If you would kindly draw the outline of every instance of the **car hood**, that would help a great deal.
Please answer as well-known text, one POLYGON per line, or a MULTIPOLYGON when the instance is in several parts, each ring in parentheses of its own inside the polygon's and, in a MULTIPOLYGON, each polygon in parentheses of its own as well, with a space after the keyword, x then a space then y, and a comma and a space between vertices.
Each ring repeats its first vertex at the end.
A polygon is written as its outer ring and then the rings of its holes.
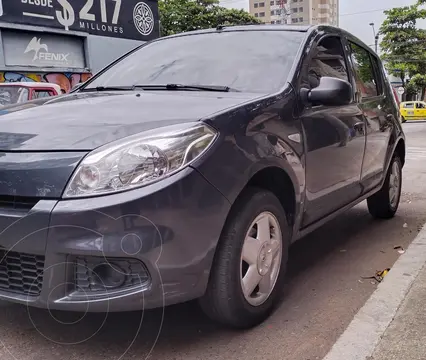
POLYGON ((251 100, 260 96, 259 94, 180 91, 149 91, 135 92, 96 92, 86 93, 82 92, 62 96, 45 101, 37 101, 15 107, 10 107, 3 109, 0 119, 0 151, 88 151, 112 141, 141 132, 164 126, 195 121, 251 100))

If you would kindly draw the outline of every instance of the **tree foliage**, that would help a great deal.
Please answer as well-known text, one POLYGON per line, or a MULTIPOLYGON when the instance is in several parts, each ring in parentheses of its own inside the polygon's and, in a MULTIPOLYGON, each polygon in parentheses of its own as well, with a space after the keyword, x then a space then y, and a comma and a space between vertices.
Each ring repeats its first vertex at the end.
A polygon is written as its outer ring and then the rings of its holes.
POLYGON ((386 18, 380 29, 380 34, 382 35, 381 48, 384 54, 383 59, 385 62, 387 70, 393 75, 400 78, 404 88, 407 84, 406 79, 418 74, 422 75, 426 74, 426 30, 417 28, 417 21, 421 19, 426 19, 426 10, 422 9, 421 5, 425 4, 426 0, 420 0, 414 5, 395 8, 385 11, 386 18))
POLYGON ((159 0, 159 6, 161 29, 161 35, 164 36, 175 34, 187 31, 216 27, 220 25, 235 25, 259 23, 259 20, 243 10, 229 9, 219 6, 219 0, 159 0))
POLYGON ((424 99, 426 90, 426 75, 424 74, 417 74, 410 78, 409 84, 417 91, 421 91, 421 99, 424 99))

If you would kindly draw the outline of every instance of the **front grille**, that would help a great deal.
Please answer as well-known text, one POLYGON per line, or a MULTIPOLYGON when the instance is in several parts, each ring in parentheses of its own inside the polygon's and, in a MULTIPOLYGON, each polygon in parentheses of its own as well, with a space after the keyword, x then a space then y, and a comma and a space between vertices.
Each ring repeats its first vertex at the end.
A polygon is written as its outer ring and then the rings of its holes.
POLYGON ((40 199, 35 197, 9 196, 11 195, 0 195, 0 208, 17 209, 25 209, 29 210, 33 208, 37 203, 40 199))
POLYGON ((42 287, 44 264, 45 259, 44 256, 32 255, 10 251, 0 250, 0 290, 4 290, 9 292, 31 296, 39 296, 42 287))
POLYGON ((74 277, 77 292, 81 292, 86 294, 89 292, 105 292, 107 289, 102 284, 97 277, 96 271, 93 271, 96 267, 102 264, 110 264, 119 267, 125 275, 125 280, 116 290, 140 286, 144 286, 148 284, 150 280, 149 274, 144 264, 138 260, 134 259, 124 259, 96 257, 78 257, 75 262, 75 270, 74 277))

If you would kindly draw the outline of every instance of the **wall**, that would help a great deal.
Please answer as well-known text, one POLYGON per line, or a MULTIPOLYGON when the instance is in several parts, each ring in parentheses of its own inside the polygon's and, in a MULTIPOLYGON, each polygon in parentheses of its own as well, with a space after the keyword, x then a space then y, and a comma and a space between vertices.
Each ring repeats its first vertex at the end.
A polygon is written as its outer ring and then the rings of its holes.
POLYGON ((2 71, 0 74, 0 83, 5 82, 44 82, 55 83, 61 86, 61 89, 68 93, 71 90, 73 86, 81 82, 85 81, 91 77, 91 73, 63 73, 57 72, 45 73, 23 72, 6 71, 2 71))
POLYGON ((112 62, 138 46, 145 42, 125 39, 104 37, 73 32, 68 32, 42 27, 38 27, 8 24, 0 23, 0 35, 2 28, 9 29, 35 31, 43 31, 48 33, 57 34, 81 36, 86 40, 84 44, 87 68, 77 70, 61 68, 43 68, 20 66, 7 66, 5 63, 5 58, 3 42, 0 36, 0 82, 16 82, 21 81, 26 82, 30 81, 43 82, 52 82, 58 84, 65 92, 69 92, 76 83, 83 82, 112 62))
POLYGON ((87 44, 88 64, 93 74, 96 73, 123 55, 144 43, 143 41, 137 41, 133 40, 112 38, 90 35, 87 38, 87 44))

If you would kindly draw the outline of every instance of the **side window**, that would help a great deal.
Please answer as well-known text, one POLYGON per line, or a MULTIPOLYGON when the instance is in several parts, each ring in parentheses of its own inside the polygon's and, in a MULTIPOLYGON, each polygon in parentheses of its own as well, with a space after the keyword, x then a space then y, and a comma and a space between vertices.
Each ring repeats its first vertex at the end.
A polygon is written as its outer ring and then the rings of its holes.
POLYGON ((378 92, 379 95, 383 94, 384 90, 384 77, 383 73, 381 69, 383 68, 380 64, 376 57, 375 57, 371 55, 370 56, 373 66, 375 76, 376 84, 378 92))
POLYGON ((357 88, 363 98, 376 96, 379 94, 377 85, 378 83, 375 77, 375 73, 369 52, 361 47, 353 43, 350 43, 351 51, 351 55, 354 67, 355 73, 355 77, 357 88))
POLYGON ((348 73, 342 44, 340 38, 336 37, 326 37, 319 43, 314 51, 313 56, 308 65, 308 78, 309 88, 314 88, 318 86, 321 77, 333 77, 348 81, 348 73))
POLYGON ((412 103, 405 103, 404 106, 404 108, 414 108, 414 104, 412 103))
POLYGON ((52 93, 48 91, 44 90, 35 90, 34 93, 34 99, 42 98, 44 97, 48 97, 52 96, 52 93))
POLYGON ((416 103, 416 108, 419 109, 424 109, 425 107, 426 106, 422 103, 416 103))

